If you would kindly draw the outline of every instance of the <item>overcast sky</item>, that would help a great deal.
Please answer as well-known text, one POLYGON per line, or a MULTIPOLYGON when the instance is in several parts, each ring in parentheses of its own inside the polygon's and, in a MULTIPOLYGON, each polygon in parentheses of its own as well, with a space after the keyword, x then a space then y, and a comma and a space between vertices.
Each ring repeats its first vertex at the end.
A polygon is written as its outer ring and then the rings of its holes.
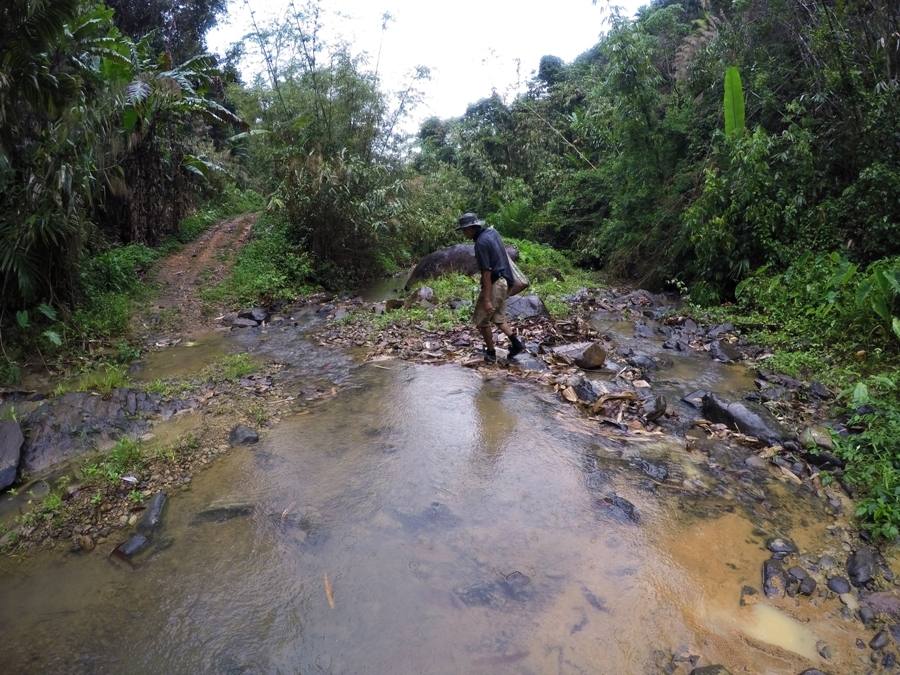
MULTIPOLYGON (((324 22, 330 35, 339 35, 349 41, 356 52, 368 52, 372 66, 381 47, 379 71, 384 91, 397 91, 404 87, 410 72, 420 65, 431 68, 431 80, 421 85, 426 98, 405 126, 412 132, 423 119, 434 114, 443 118, 462 115, 468 104, 489 95, 494 88, 507 99, 514 93, 517 79, 524 83, 537 68, 541 55, 555 54, 568 62, 594 44, 606 29, 607 0, 450 0, 326 0, 324 22), (382 15, 388 11, 392 18, 382 39, 382 15), (517 58, 522 67, 517 77, 517 58)), ((242 0, 232 0, 229 12, 208 35, 208 45, 213 52, 222 52, 234 41, 251 30, 249 16, 242 0)), ((259 22, 283 18, 291 0, 249 0, 259 22)), ((649 0, 619 0, 615 2, 629 16, 649 0)))

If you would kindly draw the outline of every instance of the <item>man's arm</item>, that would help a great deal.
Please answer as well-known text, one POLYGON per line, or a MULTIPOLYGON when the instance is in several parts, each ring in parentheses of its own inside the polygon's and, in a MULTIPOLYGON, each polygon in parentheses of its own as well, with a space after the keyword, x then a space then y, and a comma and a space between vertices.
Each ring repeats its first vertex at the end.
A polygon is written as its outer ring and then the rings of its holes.
POLYGON ((492 282, 491 278, 492 274, 490 270, 486 270, 481 273, 481 299, 484 310, 489 313, 493 312, 492 297, 491 288, 492 290, 492 282))

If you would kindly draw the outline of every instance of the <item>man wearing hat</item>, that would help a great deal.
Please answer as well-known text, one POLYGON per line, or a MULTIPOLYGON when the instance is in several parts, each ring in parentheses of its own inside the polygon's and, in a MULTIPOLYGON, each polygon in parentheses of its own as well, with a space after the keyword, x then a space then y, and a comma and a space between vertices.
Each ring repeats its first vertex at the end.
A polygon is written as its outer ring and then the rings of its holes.
POLYGON ((485 227, 485 222, 474 213, 464 213, 458 220, 457 228, 474 241, 476 258, 481 274, 480 284, 481 288, 473 319, 481 333, 485 343, 484 356, 486 362, 491 363, 497 362, 491 324, 495 324, 509 338, 510 344, 507 358, 513 358, 525 349, 510 324, 505 313, 508 291, 513 282, 513 276, 507 252, 499 233, 494 229, 485 227))

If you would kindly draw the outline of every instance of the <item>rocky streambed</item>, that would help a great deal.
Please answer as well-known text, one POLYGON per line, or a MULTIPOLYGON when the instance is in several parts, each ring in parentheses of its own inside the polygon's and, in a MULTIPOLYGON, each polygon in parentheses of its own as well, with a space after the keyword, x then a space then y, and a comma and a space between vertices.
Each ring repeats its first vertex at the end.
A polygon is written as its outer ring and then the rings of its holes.
POLYGON ((170 362, 198 363, 232 353, 250 355, 258 365, 252 374, 212 383, 200 377, 178 396, 127 388, 103 397, 39 400, 24 421, 23 446, 57 448, 66 457, 122 436, 192 442, 173 461, 163 452, 105 491, 99 503, 74 480, 64 499, 77 503, 68 520, 33 522, 11 550, 25 551, 22 541, 61 542, 61 547, 3 562, 1 626, 22 648, 21 663, 74 672, 118 667, 135 672, 185 668, 228 672, 321 669, 351 672, 889 672, 895 666, 900 604, 888 555, 861 538, 849 518, 853 506, 839 482, 823 485, 822 471, 841 477, 824 423, 844 434, 840 421, 824 419, 831 393, 815 382, 798 382, 765 369, 765 352, 744 342, 731 325, 701 326, 680 315, 672 299, 638 291, 607 289, 576 294, 572 319, 552 321, 537 297, 521 298, 512 305, 529 352, 495 365, 483 364, 476 332, 466 327, 436 331, 415 320, 378 329, 359 315, 414 304, 428 309, 453 301, 422 292, 395 303, 317 298, 300 307, 228 316, 208 344, 169 344, 144 361, 146 381, 170 362))

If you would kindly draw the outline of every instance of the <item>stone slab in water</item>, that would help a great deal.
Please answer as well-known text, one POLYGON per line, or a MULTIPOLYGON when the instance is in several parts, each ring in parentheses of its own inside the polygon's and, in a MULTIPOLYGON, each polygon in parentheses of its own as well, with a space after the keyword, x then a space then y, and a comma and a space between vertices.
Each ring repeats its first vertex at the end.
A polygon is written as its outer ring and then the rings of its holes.
POLYGON ((22 449, 24 442, 24 436, 18 422, 11 420, 0 421, 0 489, 4 489, 15 482, 22 449))
POLYGON ((157 492, 151 499, 140 521, 138 522, 137 529, 144 534, 148 534, 156 530, 161 523, 163 511, 167 500, 167 495, 163 492, 157 492))
POLYGON ((741 402, 730 402, 710 393, 703 397, 702 407, 703 413, 710 421, 724 424, 743 433, 757 438, 771 444, 776 444, 782 442, 786 436, 785 432, 771 414, 763 408, 753 409, 741 402))
POLYGON ((212 504, 202 511, 196 514, 193 520, 194 524, 205 522, 223 522, 234 518, 248 516, 254 511, 254 504, 238 502, 239 503, 226 503, 212 504))
POLYGON ((268 319, 269 313, 263 308, 256 307, 246 310, 244 310, 238 313, 238 318, 252 320, 258 323, 262 323, 268 319))
POLYGON ((243 425, 238 425, 233 428, 229 435, 229 442, 233 445, 248 445, 257 443, 259 440, 259 435, 255 430, 243 425))
POLYGON ((148 538, 142 534, 137 533, 133 535, 125 542, 116 547, 112 554, 114 556, 124 560, 129 560, 149 546, 150 542, 148 538))

